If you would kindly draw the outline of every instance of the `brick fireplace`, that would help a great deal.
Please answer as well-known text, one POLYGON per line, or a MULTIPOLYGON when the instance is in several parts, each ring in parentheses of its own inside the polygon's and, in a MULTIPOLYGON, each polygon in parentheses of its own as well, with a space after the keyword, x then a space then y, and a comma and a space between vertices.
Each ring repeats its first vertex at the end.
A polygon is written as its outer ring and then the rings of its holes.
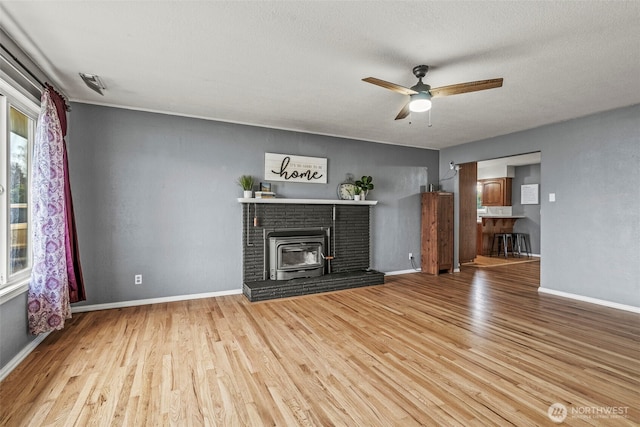
POLYGON ((243 292, 250 301, 256 301, 294 296, 380 284, 384 283, 384 274, 369 269, 370 247, 370 211, 375 202, 356 202, 346 201, 290 199, 238 199, 242 204, 243 246, 243 292), (272 236, 287 235, 301 230, 314 231, 324 239, 324 245, 308 244, 309 239, 302 239, 302 250, 308 250, 307 259, 322 260, 323 274, 305 274, 301 269, 300 276, 284 280, 272 280, 270 270, 274 260, 270 258, 269 251, 273 241, 272 236))

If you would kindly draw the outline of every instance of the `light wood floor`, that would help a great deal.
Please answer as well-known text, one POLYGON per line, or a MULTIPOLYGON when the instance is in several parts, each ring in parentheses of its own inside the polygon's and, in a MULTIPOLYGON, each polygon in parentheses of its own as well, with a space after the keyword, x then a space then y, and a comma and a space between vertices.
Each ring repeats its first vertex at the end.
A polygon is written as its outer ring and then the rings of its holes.
POLYGON ((546 412, 552 403, 563 403, 569 411, 564 425, 636 425, 639 421, 640 364, 639 359, 640 315, 536 293, 540 263, 529 263, 488 269, 466 268, 460 273, 432 277, 420 273, 387 277, 386 285, 251 304, 241 295, 76 314, 64 330, 52 334, 0 384, 0 425, 113 426, 208 425, 235 426, 317 426, 506 425, 529 426, 553 425, 546 412), (619 418, 601 415, 615 407, 619 418))
POLYGON ((481 268, 490 268, 498 266, 502 266, 506 265, 533 262, 540 263, 540 257, 528 257, 524 256, 520 257, 516 257, 510 256, 507 258, 500 256, 487 256, 477 255, 473 262, 462 264, 465 266, 471 266, 481 268))

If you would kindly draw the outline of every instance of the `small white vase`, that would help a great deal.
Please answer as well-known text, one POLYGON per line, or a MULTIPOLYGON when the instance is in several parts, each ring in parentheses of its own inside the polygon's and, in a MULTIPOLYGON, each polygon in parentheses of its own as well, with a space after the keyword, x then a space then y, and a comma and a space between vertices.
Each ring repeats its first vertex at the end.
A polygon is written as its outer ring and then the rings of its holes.
POLYGON ((253 191, 251 190, 244 190, 243 194, 243 198, 252 198, 253 196, 253 191))
POLYGON ((353 200, 356 201, 360 201, 361 199, 361 194, 356 194, 353 196, 353 200))
POLYGON ((362 192, 360 195, 360 200, 362 200, 362 201, 366 200, 366 192, 362 192))

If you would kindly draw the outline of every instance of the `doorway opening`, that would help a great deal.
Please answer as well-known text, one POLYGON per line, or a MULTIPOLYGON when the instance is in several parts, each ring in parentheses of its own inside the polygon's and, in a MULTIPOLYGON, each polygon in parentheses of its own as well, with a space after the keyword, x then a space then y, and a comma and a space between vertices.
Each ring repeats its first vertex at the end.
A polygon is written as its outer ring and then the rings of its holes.
MULTIPOLYGON (((486 224, 500 226, 500 233, 520 233, 526 235, 530 245, 532 256, 539 261, 541 255, 540 244, 541 219, 540 212, 541 152, 525 154, 462 164, 460 171, 467 170, 467 175, 460 174, 459 181, 460 202, 459 217, 459 261, 461 266, 476 262, 476 257, 490 257, 490 247, 496 230, 486 224), (533 199, 530 194, 532 190, 537 191, 533 199), (504 227, 501 219, 504 218, 504 227)), ((500 265, 510 261, 509 256, 506 261, 501 261, 500 265)), ((512 262, 521 262, 516 257, 512 262)))

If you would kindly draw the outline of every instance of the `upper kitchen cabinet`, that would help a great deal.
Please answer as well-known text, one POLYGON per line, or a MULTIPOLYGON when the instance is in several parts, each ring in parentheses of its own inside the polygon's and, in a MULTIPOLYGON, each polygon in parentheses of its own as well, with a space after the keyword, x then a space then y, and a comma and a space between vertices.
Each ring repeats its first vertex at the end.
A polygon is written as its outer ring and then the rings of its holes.
POLYGON ((479 181, 482 187, 482 206, 511 206, 512 204, 511 198, 512 186, 512 178, 507 177, 484 179, 479 181))

